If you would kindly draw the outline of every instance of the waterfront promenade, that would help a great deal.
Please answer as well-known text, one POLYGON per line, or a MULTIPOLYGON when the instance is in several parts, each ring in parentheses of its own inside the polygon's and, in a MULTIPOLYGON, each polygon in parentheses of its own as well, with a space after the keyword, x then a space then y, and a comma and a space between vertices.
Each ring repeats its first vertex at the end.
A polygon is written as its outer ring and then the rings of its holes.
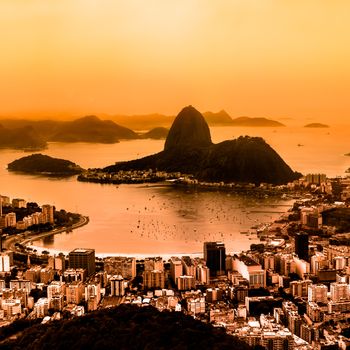
MULTIPOLYGON (((61 227, 50 231, 38 233, 39 234, 34 234, 31 232, 20 234, 13 235, 6 238, 3 242, 3 248, 6 249, 16 251, 15 243, 18 243, 23 245, 27 245, 31 242, 40 239, 57 234, 67 231, 67 227, 61 227)), ((79 221, 71 226, 69 230, 77 229, 89 223, 89 217, 87 216, 80 215, 79 221)))

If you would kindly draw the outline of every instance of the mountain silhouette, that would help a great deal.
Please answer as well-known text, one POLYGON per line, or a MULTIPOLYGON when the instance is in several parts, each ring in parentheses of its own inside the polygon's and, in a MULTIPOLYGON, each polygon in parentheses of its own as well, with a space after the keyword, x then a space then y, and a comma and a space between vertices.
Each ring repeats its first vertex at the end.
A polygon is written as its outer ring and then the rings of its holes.
POLYGON ((221 111, 214 113, 216 112, 207 111, 209 112, 204 112, 203 115, 208 124, 217 125, 228 125, 232 124, 233 121, 229 114, 224 110, 221 110, 221 111))
POLYGON ((95 116, 87 116, 69 122, 65 122, 58 126, 56 133, 50 137, 49 141, 70 142, 89 142, 112 143, 118 142, 119 139, 137 139, 138 135, 132 130, 117 124, 110 120, 102 120, 95 116))
POLYGON ((140 138, 145 139, 166 139, 166 138, 168 135, 169 131, 167 128, 161 127, 157 127, 152 129, 147 132, 140 135, 140 138))
POLYGON ((108 172, 116 172, 120 170, 135 170, 156 169, 171 172, 177 171, 186 174, 193 174, 198 180, 211 181, 240 182, 252 182, 258 184, 264 182, 275 184, 284 184, 300 177, 299 173, 294 172, 272 148, 261 137, 254 137, 242 136, 234 140, 229 140, 216 144, 212 144, 209 128, 202 115, 192 105, 183 109, 176 118, 170 130, 165 143, 164 151, 150 156, 135 160, 117 163, 104 169, 108 172))
POLYGON ((269 119, 262 117, 253 117, 241 116, 243 117, 239 117, 232 120, 232 126, 251 127, 281 127, 285 126, 285 125, 277 121, 269 119))
POLYGON ((169 133, 165 143, 164 150, 174 149, 180 147, 203 147, 212 145, 210 131, 207 123, 201 113, 191 106, 187 106, 181 110, 175 119, 169 131, 169 133))
POLYGON ((45 141, 37 132, 34 128, 30 126, 26 126, 12 129, 7 128, 0 124, 0 148, 25 149, 44 149, 47 145, 45 141))

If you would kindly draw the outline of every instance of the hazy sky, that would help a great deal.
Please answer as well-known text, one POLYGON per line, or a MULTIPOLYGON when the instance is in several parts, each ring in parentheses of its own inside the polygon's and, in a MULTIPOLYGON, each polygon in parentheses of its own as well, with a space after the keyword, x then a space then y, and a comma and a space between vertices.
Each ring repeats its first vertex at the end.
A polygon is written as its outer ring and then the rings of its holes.
POLYGON ((248 115, 320 120, 345 121, 350 115, 350 0, 140 0, 0 0, 0 115, 78 115, 90 113, 127 114, 141 114, 155 112, 175 114, 185 105, 192 104, 201 111, 226 109, 232 116, 248 115))

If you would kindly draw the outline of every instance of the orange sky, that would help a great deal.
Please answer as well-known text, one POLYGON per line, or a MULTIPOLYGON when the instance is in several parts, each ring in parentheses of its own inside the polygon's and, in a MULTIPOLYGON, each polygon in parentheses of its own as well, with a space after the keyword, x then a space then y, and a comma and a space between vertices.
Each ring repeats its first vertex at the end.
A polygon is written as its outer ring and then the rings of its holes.
POLYGON ((40 116, 79 115, 95 113, 122 114, 141 114, 155 112, 175 114, 185 105, 192 104, 201 111, 226 109, 234 118, 241 115, 293 118, 297 120, 333 121, 345 122, 350 114, 350 1, 342 0, 146 0, 0 0, 0 31, 1 35, 0 72, 0 116, 23 115, 40 116))

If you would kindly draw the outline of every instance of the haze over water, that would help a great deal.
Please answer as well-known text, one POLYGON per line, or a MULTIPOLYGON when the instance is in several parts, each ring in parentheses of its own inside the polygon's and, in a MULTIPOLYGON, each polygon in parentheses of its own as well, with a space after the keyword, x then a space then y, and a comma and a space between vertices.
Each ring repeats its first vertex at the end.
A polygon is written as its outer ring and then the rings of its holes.
MULTIPOLYGON (((267 223, 279 217, 280 213, 287 211, 292 202, 276 198, 268 198, 258 199, 253 197, 214 191, 196 191, 184 188, 175 188, 168 185, 122 185, 118 186, 76 182, 75 177, 64 179, 56 179, 37 176, 8 173, 5 168, 8 163, 26 154, 22 152, 10 150, 0 150, 0 190, 1 194, 37 202, 41 205, 47 203, 54 204, 58 208, 81 213, 90 217, 90 224, 69 234, 64 233, 44 240, 36 241, 35 245, 59 251, 68 251, 76 247, 94 247, 98 254, 147 255, 164 255, 201 253, 204 240, 217 240, 224 241, 228 251, 237 251, 249 248, 251 243, 258 242, 254 235, 239 234, 260 223, 267 223)), ((331 176, 344 175, 344 171, 350 166, 350 157, 343 156, 350 151, 345 128, 318 129, 292 128, 257 128, 213 127, 211 130, 213 142, 217 142, 241 135, 263 136, 268 143, 273 147, 292 168, 303 173, 321 172, 331 176)), ((132 159, 160 151, 164 144, 164 140, 133 140, 111 145, 78 143, 74 144, 52 143, 46 151, 40 152, 53 156, 71 160, 86 168, 91 167, 100 167, 112 164, 116 161, 132 159)))

